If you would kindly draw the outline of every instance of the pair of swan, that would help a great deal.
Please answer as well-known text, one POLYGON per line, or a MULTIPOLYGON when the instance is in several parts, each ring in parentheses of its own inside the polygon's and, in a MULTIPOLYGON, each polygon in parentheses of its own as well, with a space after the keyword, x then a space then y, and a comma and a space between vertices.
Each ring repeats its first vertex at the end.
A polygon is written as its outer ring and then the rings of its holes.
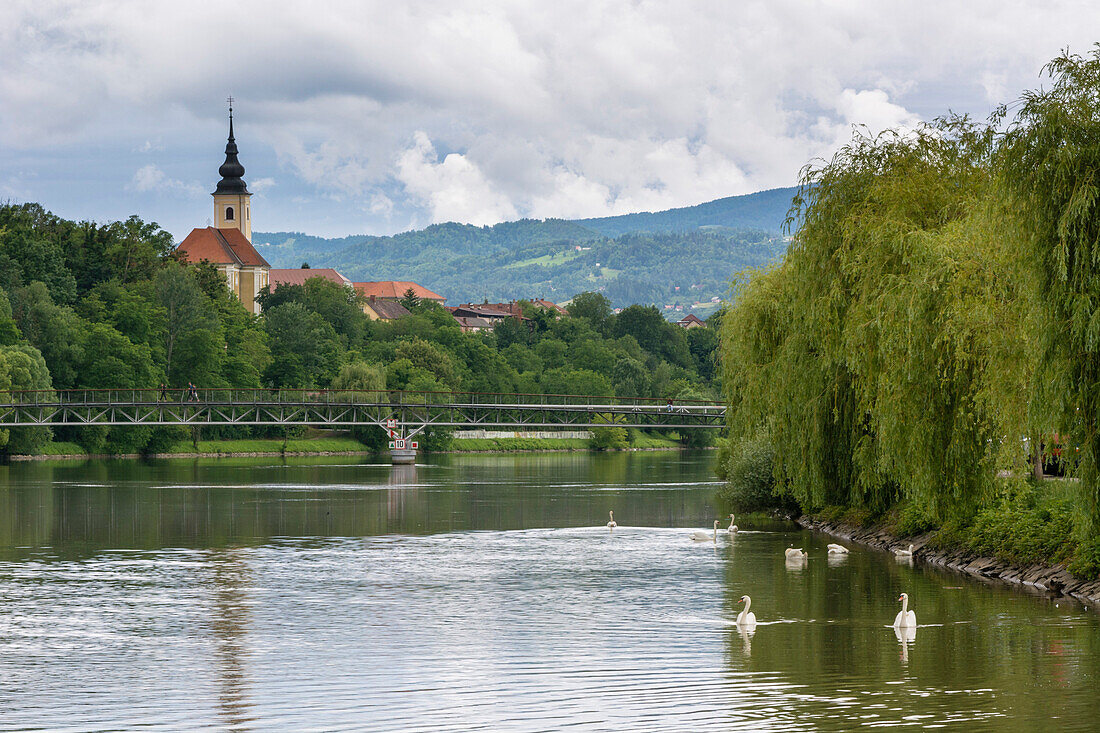
MULTIPOLYGON (((807 558, 808 554, 800 548, 794 548, 793 546, 785 549, 785 558, 789 560, 797 560, 807 558)), ((827 544, 828 554, 848 554, 849 550, 844 546, 837 544, 827 544)))
MULTIPOLYGON (((902 609, 895 618, 893 625, 895 629, 915 629, 917 625, 915 612, 908 609, 908 602, 909 598, 907 593, 902 593, 898 599, 902 604, 902 609)), ((744 603, 745 607, 736 618, 736 626, 756 625, 756 615, 750 611, 751 599, 748 595, 743 595, 737 603, 744 603)))
MULTIPOLYGON (((704 531, 698 530, 694 531, 691 535, 692 541, 709 541, 716 542, 719 525, 719 520, 715 520, 713 526, 713 531, 710 535, 704 531)), ((735 514, 730 514, 730 524, 726 531, 729 534, 736 534, 739 528, 734 524, 735 514)))

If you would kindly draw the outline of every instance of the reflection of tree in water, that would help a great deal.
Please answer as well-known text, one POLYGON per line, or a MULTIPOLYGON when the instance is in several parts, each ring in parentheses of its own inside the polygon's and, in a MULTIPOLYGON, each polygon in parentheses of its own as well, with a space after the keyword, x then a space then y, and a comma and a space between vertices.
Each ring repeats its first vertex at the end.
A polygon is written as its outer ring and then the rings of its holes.
POLYGON ((248 568, 238 549, 214 549, 210 554, 213 571, 213 585, 211 625, 217 660, 219 689, 219 708, 227 727, 236 730, 246 730, 251 719, 248 712, 252 705, 248 698, 248 684, 246 669, 248 653, 246 642, 249 618, 246 591, 249 583, 248 568))

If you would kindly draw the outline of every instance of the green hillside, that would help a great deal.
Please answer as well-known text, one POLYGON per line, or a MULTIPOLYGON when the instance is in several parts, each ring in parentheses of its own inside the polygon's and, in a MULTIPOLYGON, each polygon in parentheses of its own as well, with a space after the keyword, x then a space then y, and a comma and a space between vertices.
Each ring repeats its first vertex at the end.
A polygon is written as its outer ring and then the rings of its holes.
POLYGON ((704 227, 752 228, 775 232, 780 231, 797 188, 778 188, 745 195, 728 197, 697 205, 658 212, 649 212, 580 220, 576 223, 597 231, 605 236, 613 237, 630 232, 646 231, 655 233, 682 232, 704 227))
POLYGON ((687 306, 725 296, 730 278, 742 268, 763 265, 785 252, 785 243, 778 233, 793 189, 778 189, 747 196, 727 198, 688 208, 581 221, 553 220, 523 220, 482 227, 454 223, 436 224, 421 230, 382 237, 364 235, 329 240, 294 232, 253 234, 258 250, 276 267, 299 267, 304 261, 315 267, 334 267, 353 280, 414 280, 444 295, 449 303, 541 297, 560 302, 583 290, 602 291, 617 307, 641 302, 670 306, 666 315, 678 314, 675 306, 687 306))

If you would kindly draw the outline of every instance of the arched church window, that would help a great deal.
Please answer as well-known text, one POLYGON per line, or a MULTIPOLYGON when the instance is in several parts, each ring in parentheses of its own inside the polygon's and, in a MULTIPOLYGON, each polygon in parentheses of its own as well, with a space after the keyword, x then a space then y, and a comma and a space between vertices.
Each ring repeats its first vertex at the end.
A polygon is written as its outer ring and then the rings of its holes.
POLYGON ((234 211, 233 207, 227 207, 226 210, 225 219, 228 221, 234 221, 234 211))

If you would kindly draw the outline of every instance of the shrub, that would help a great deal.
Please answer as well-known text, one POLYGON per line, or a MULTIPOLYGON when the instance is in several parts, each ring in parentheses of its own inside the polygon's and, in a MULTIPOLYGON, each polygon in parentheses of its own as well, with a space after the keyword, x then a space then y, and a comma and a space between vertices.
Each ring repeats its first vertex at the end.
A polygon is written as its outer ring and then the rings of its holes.
POLYGON ((724 463, 723 473, 728 484, 719 491, 719 498, 736 512, 748 512, 772 509, 797 510, 797 507, 789 497, 783 496, 778 492, 774 475, 774 449, 770 441, 765 437, 759 435, 734 442, 726 441, 719 451, 719 463, 724 463))
POLYGON ((623 448, 628 447, 629 443, 627 429, 615 426, 601 426, 593 425, 590 430, 589 446, 595 450, 603 450, 623 448))

